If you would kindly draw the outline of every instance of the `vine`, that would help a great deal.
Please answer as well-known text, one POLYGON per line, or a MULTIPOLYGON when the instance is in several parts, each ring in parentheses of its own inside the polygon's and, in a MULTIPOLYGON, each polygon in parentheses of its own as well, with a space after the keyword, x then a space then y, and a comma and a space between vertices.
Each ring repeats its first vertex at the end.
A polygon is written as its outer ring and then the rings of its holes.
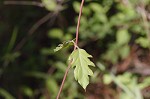
POLYGON ((69 63, 64 75, 59 91, 57 95, 56 99, 59 99, 61 93, 66 79, 68 73, 70 68, 72 67, 70 66, 75 67, 74 72, 75 81, 76 79, 80 85, 86 90, 86 88, 89 83, 89 75, 92 76, 93 74, 92 70, 90 69, 88 65, 93 66, 95 66, 93 62, 91 62, 89 58, 92 57, 92 56, 85 51, 85 50, 78 47, 78 42, 79 32, 80 22, 82 13, 83 3, 84 5, 84 0, 82 0, 80 7, 79 15, 78 17, 78 21, 76 29, 76 35, 75 42, 73 41, 75 40, 73 40, 66 42, 63 43, 58 45, 56 48, 57 49, 54 49, 55 52, 58 51, 63 48, 69 45, 74 45, 74 49, 70 56, 69 57, 69 63))

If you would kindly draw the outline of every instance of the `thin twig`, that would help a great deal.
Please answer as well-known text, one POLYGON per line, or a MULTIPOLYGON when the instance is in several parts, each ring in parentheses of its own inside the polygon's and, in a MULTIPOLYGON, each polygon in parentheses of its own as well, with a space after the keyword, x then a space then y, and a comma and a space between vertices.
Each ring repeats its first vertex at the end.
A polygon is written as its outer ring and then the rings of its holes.
POLYGON ((40 7, 44 7, 43 3, 34 1, 4 1, 4 4, 7 5, 31 5, 40 7))
MULTIPOLYGON (((26 42, 29 37, 30 36, 44 23, 52 17, 55 19, 52 19, 51 22, 52 24, 55 20, 57 18, 52 16, 56 16, 54 15, 58 16, 57 15, 59 11, 58 11, 51 13, 52 12, 49 13, 34 24, 29 31, 26 37, 25 37, 18 43, 14 49, 14 51, 16 51, 22 48, 23 46, 26 42)), ((31 5, 35 6, 44 7, 44 4, 40 2, 32 1, 4 1, 4 4, 7 5, 31 5)))
MULTIPOLYGON (((52 17, 56 15, 56 13, 50 13, 52 12, 49 13, 38 21, 32 26, 27 35, 27 36, 22 39, 17 45, 14 50, 15 50, 15 51, 20 49, 26 42, 29 37, 30 36, 43 24, 52 17)), ((54 21, 53 19, 52 21, 54 21)))
MULTIPOLYGON (((78 42, 79 31, 80 23, 82 13, 83 3, 84 5, 84 0, 82 0, 80 7, 80 10, 78 20, 76 31, 76 43, 75 41, 76 45, 75 43, 76 46, 74 46, 74 50, 76 50, 76 49, 78 42)), ((56 99, 59 99, 60 95, 62 90, 67 76, 72 63, 72 59, 69 63, 69 64, 65 72, 65 74, 62 81, 59 91, 57 95, 56 99)))
MULTIPOLYGON (((80 5, 80 10, 78 20, 76 31, 76 45, 78 45, 78 40, 79 32, 80 22, 82 11, 83 6, 84 2, 84 0, 82 0, 81 7, 80 5)), ((75 46, 75 48, 76 48, 76 47, 75 46)))
POLYGON ((71 67, 72 59, 69 63, 69 64, 65 72, 61 85, 58 93, 56 99, 59 99, 60 95, 62 90, 67 76, 70 68, 71 67))
POLYGON ((34 30, 38 30, 36 29, 40 27, 38 26, 40 26, 52 17, 58 14, 56 13, 50 13, 52 12, 49 13, 37 22, 35 23, 29 31, 29 34, 27 35, 31 35, 36 31, 34 30))

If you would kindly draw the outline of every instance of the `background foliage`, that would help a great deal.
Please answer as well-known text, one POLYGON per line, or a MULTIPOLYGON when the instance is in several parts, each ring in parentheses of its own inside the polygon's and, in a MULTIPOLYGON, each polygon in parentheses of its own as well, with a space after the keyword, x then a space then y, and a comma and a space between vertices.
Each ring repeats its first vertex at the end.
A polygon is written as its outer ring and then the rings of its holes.
MULTIPOLYGON (((73 74, 73 70, 71 69, 68 75, 61 95, 61 99, 145 99, 150 99, 150 54, 149 50, 150 46, 150 0, 85 0, 81 21, 79 37, 79 47, 84 49, 93 56, 93 60, 96 65, 96 68, 92 68, 94 71, 94 76, 90 78, 92 80, 86 91, 86 93, 74 79, 73 74)), ((67 66, 67 60, 73 48, 67 48, 61 51, 54 53, 54 48, 61 42, 74 39, 75 37, 77 19, 81 0, 36 0, 28 1, 28 3, 21 3, 22 0, 19 0, 15 2, 9 2, 2 0, 0 7, 0 44, 1 48, 0 53, 1 57, 0 58, 0 99, 11 99, 55 99, 65 71, 67 66), (34 5, 33 1, 40 2, 34 5)))

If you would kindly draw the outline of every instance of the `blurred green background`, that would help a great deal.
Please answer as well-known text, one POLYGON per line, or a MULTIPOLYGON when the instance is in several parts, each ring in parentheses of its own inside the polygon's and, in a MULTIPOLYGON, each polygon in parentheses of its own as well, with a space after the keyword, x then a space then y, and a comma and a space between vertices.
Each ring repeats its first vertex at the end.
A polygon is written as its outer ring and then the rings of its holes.
MULTIPOLYGON (((59 44, 65 41, 71 40, 75 38, 76 26, 81 0, 23 0, 13 1, 1 0, 0 3, 0 61, 0 99, 55 99, 57 94, 67 66, 67 59, 73 49, 72 47, 66 48, 58 52, 54 53, 54 48, 59 44)), ((87 88, 86 93, 84 90, 75 80, 73 74, 73 69, 70 70, 65 83, 60 99, 150 99, 150 26, 150 0, 85 0, 79 33, 79 47, 84 49, 93 56, 92 61, 96 64, 96 68, 92 68, 95 76, 91 77, 91 81, 87 88)))

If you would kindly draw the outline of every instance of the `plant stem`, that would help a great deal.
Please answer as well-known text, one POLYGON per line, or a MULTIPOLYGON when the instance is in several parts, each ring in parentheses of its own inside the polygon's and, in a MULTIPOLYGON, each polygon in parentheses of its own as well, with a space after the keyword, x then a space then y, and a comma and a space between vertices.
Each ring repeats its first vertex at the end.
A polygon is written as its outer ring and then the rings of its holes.
POLYGON ((66 79, 68 73, 71 66, 72 60, 69 62, 69 64, 64 75, 60 88, 57 96, 56 99, 59 99, 60 95, 64 85, 64 83, 66 79))
POLYGON ((31 5, 40 7, 44 7, 44 6, 41 2, 33 1, 14 1, 8 0, 10 1, 4 1, 4 4, 7 5, 31 5))
MULTIPOLYGON (((80 10, 78 20, 76 31, 76 45, 78 45, 78 40, 79 32, 80 22, 82 13, 83 3, 84 5, 84 0, 82 0, 81 7, 80 5, 80 10)), ((76 48, 77 47, 73 48, 76 49, 76 48)))
MULTIPOLYGON (((76 44, 74 45, 74 50, 76 50, 77 44, 78 44, 79 28, 80 27, 81 14, 82 15, 82 8, 83 8, 84 0, 82 0, 81 5, 80 5, 80 12, 79 12, 78 23, 77 23, 77 28, 76 28, 76 42, 75 42, 76 44), (76 46, 75 45, 76 45, 76 46)), ((56 99, 59 99, 61 92, 62 91, 65 81, 72 63, 72 60, 71 59, 67 68, 65 72, 65 73, 58 93, 56 99)))

